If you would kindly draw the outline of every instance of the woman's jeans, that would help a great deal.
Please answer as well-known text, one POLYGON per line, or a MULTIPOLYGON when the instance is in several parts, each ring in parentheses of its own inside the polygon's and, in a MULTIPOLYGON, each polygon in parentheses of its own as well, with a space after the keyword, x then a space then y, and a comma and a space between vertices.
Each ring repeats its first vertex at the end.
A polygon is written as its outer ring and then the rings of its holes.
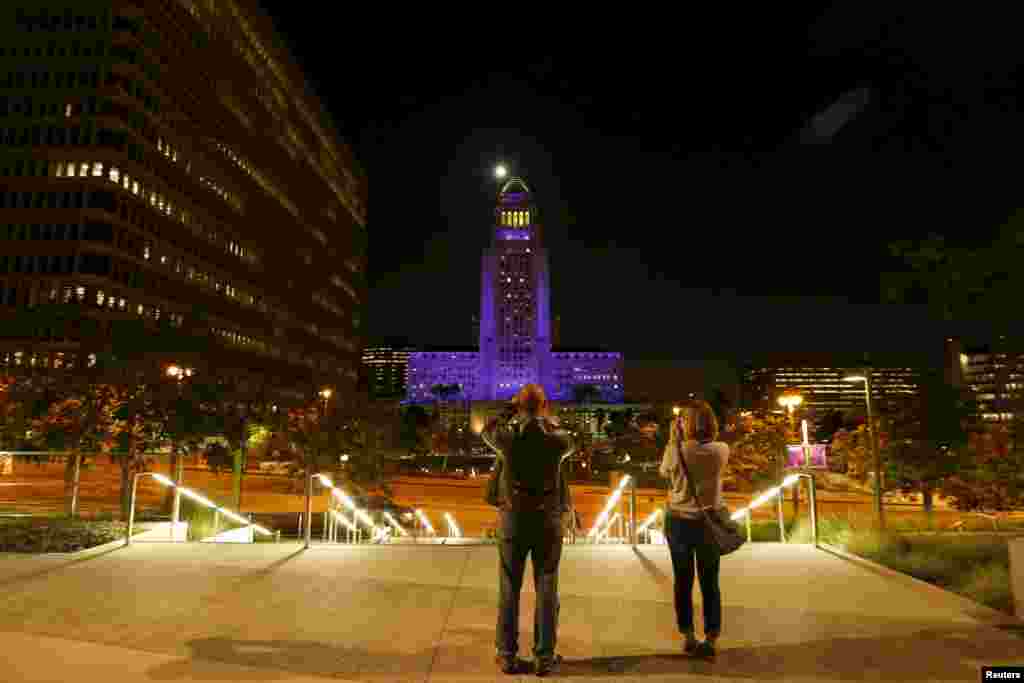
POLYGON ((721 596, 719 584, 720 556, 715 546, 707 540, 704 520, 686 519, 670 514, 666 518, 666 534, 674 571, 674 601, 679 631, 684 634, 694 631, 694 619, 692 597, 694 577, 694 560, 696 560, 696 573, 699 578, 703 607, 705 637, 717 637, 721 631, 721 596))
POLYGON ((532 559, 536 596, 534 627, 534 656, 538 659, 552 658, 555 652, 559 609, 558 590, 558 571, 562 549, 563 533, 560 514, 541 512, 510 512, 502 510, 500 514, 499 547, 500 564, 499 571, 500 588, 496 643, 497 653, 502 656, 515 656, 518 652, 518 631, 520 596, 528 553, 532 559))

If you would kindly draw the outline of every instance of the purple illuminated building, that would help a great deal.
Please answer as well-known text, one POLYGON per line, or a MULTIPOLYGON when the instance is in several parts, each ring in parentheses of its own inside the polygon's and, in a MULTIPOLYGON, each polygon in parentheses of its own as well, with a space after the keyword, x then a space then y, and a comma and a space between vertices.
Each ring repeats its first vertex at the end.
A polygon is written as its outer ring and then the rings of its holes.
POLYGON ((537 210, 530 190, 522 179, 514 178, 504 184, 497 198, 491 245, 483 253, 479 326, 479 347, 474 350, 458 349, 414 352, 410 354, 407 400, 414 403, 433 401, 432 387, 439 384, 459 384, 463 390, 461 398, 477 401, 501 401, 509 399, 526 383, 540 383, 552 401, 572 401, 576 384, 596 386, 602 402, 622 403, 624 397, 622 353, 583 349, 553 348, 548 255, 543 245, 537 210))

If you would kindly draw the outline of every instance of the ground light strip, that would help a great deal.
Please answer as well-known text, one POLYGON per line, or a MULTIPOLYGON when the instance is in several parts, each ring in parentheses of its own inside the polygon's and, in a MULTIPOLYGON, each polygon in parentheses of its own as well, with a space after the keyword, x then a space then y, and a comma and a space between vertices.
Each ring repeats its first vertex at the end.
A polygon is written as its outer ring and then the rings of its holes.
POLYGON ((445 512, 444 515, 449 525, 449 532, 452 536, 457 537, 461 537, 461 532, 454 519, 449 513, 445 512))
POLYGON ((646 530, 651 524, 657 520, 661 513, 661 509, 656 509, 643 523, 639 528, 638 526, 638 532, 642 532, 646 530))
POLYGON ((753 509, 761 505, 770 500, 775 496, 781 493, 782 489, 791 485, 799 480, 798 475, 790 475, 785 478, 780 486, 773 487, 762 494, 755 499, 746 507, 736 511, 731 515, 731 519, 735 521, 740 519, 746 515, 753 509))
POLYGON ((594 537, 600 528, 604 523, 608 515, 621 496, 623 490, 630 480, 630 475, 625 475, 620 482, 616 490, 612 495, 601 514, 598 518, 590 532, 588 533, 588 537, 594 537))
POLYGON ((597 534, 595 541, 600 541, 603 536, 606 536, 611 529, 613 525, 618 519, 620 517, 620 513, 616 512, 611 518, 600 533, 597 534))
POLYGON ((353 531, 357 531, 357 527, 348 519, 336 510, 331 510, 331 512, 335 518, 337 520, 341 522, 349 529, 353 531))
POLYGON ((216 504, 203 496, 192 490, 175 484, 172 480, 161 474, 157 473, 151 473, 152 477, 161 483, 167 486, 178 489, 181 494, 197 502, 210 508, 239 523, 246 526, 250 526, 256 531, 264 535, 272 535, 274 533, 259 525, 251 524, 251 521, 232 511, 216 504))
POLYGON ((344 491, 334 486, 332 481, 323 474, 315 475, 320 478, 324 485, 328 487, 337 498, 353 511, 357 519, 364 522, 374 533, 378 532, 378 527, 374 524, 372 519, 362 511, 358 510, 354 502, 344 491))
POLYGON ((403 527, 393 519, 393 518, 386 510, 382 514, 389 523, 403 536, 407 536, 408 534, 403 527))
POLYGON ((427 529, 431 534, 435 534, 434 529, 425 515, 420 509, 416 509, 415 513, 421 522, 427 529))

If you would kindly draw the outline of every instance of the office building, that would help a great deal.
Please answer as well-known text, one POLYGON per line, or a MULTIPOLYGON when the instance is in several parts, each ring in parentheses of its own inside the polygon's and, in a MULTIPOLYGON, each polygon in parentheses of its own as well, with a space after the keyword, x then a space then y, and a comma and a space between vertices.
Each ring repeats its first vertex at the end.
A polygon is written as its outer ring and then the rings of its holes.
MULTIPOLYGON (((0 316, 8 318, 47 304, 74 304, 106 334, 112 321, 131 317, 181 328, 203 327, 211 342, 203 360, 223 375, 235 369, 255 374, 299 396, 322 384, 354 388, 359 360, 366 259, 367 179, 295 60, 285 51, 269 16, 252 0, 83 0, 56 2, 44 0, 8 7, 0 21, 0 176, 0 316)), ((0 330, 3 364, 60 368, 102 341, 94 339, 5 338, 0 330)))

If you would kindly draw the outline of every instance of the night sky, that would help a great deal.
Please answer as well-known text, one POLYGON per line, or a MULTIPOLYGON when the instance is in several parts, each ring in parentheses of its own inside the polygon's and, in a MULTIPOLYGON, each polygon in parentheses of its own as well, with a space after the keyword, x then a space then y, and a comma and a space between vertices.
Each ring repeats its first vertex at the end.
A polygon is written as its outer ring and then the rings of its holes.
POLYGON ((1007 173, 1008 162, 1020 157, 1020 56, 1010 17, 971 17, 962 10, 929 10, 920 16, 867 15, 859 2, 826 11, 773 4, 759 16, 731 4, 718 15, 644 15, 554 26, 522 6, 510 5, 500 18, 432 15, 352 19, 345 33, 301 4, 264 0, 368 173, 370 188, 370 339, 395 336, 419 344, 472 345, 471 318, 479 309, 480 256, 488 241, 496 185, 490 171, 498 161, 528 180, 539 202, 552 269, 552 309, 562 320, 562 344, 623 350, 628 358, 690 361, 770 350, 911 350, 938 343, 939 328, 914 309, 879 305, 879 272, 894 267, 886 255, 887 242, 937 232, 961 242, 986 242, 1022 199, 1018 172, 1007 173))

